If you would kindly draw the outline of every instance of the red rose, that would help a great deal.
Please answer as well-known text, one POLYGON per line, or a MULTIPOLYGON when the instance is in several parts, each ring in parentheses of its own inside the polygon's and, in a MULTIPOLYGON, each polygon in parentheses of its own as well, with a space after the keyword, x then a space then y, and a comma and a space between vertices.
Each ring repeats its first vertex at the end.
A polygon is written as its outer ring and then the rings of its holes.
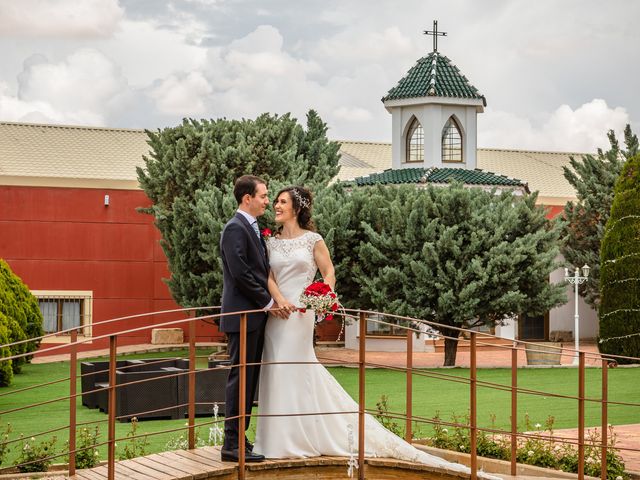
POLYGON ((337 303, 335 303, 330 307, 333 312, 337 311, 339 307, 337 303))
POLYGON ((306 308, 300 308, 297 310, 301 313, 306 313, 306 308))
POLYGON ((261 230, 261 235, 266 238, 266 237, 270 237, 272 235, 272 231, 269 228, 265 228, 261 230))
POLYGON ((332 321, 334 317, 333 314, 328 314, 327 316, 326 314, 325 320, 328 321, 332 321))

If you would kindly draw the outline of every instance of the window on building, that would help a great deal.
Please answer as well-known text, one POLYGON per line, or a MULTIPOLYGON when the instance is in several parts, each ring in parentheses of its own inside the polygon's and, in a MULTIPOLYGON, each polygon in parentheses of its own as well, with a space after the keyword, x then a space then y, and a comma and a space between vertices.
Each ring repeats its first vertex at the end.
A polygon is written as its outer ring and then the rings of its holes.
POLYGON ((462 137, 460 128, 456 121, 453 117, 450 117, 444 127, 442 133, 442 162, 463 162, 462 141, 462 137))
POLYGON ((406 139, 406 162, 423 162, 424 158, 424 135, 423 128, 416 118, 414 117, 409 127, 406 139))
POLYGON ((397 319, 388 317, 381 315, 372 315, 367 322, 366 335, 371 336, 389 336, 396 337, 394 336, 406 337, 406 330, 400 327, 400 325, 408 326, 408 322, 402 322, 397 319), (372 320, 378 320, 386 323, 381 323, 372 320))
MULTIPOLYGON (((50 295, 36 295, 43 318, 43 328, 46 333, 54 333, 66 330, 75 327, 87 327, 91 324, 90 315, 90 296, 50 295)), ((83 329, 80 333, 86 334, 83 329)))

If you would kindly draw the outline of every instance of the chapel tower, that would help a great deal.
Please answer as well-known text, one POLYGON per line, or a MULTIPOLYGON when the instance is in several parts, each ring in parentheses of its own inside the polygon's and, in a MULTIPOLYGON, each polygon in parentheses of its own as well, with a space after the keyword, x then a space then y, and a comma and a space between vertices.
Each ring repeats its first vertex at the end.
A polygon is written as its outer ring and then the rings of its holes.
POLYGON ((437 21, 434 21, 434 30, 423 32, 434 37, 433 51, 418 61, 397 84, 382 99, 384 106, 392 115, 392 169, 442 167, 476 169, 477 127, 477 114, 483 112, 487 101, 450 60, 437 51, 437 37, 447 35, 437 30, 437 21))

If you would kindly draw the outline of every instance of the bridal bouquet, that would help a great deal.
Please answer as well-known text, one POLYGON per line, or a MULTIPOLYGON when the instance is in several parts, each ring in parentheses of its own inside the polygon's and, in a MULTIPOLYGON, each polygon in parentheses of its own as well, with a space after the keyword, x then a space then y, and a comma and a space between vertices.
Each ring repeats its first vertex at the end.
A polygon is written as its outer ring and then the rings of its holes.
POLYGON ((313 309, 316 313, 318 322, 325 320, 329 321, 333 320, 333 312, 337 311, 339 307, 339 303, 338 298, 329 285, 321 281, 317 281, 306 287, 298 300, 306 307, 299 309, 303 314, 308 309, 313 309))

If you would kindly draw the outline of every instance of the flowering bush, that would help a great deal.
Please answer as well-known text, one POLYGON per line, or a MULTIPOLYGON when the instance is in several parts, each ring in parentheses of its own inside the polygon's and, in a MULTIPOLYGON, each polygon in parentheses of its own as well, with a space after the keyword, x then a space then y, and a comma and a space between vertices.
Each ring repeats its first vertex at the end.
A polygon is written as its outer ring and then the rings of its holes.
MULTIPOLYGON (((533 426, 525 413, 525 428, 535 433, 536 437, 543 436, 547 438, 536 438, 526 437, 519 440, 516 452, 517 462, 574 473, 578 473, 578 450, 576 445, 558 442, 553 436, 554 416, 549 416, 544 426, 538 423, 533 426)), ((438 413, 434 418, 433 435, 429 441, 432 446, 470 454, 469 416, 465 415, 461 423, 458 416, 452 415, 452 421, 455 425, 448 427, 444 426, 438 413)), ((477 440, 477 455, 506 460, 510 460, 510 444, 508 436, 478 431, 477 440)), ((585 449, 585 475, 600 476, 601 462, 600 436, 596 430, 588 431, 585 449)), ((615 435, 610 425, 609 442, 607 453, 607 479, 626 480, 630 477, 624 472, 625 464, 615 448, 615 435)), ((492 430, 496 417, 492 415, 492 430)))
POLYGON ((306 307, 299 310, 304 313, 308 309, 315 310, 318 322, 325 320, 329 321, 333 320, 333 312, 337 311, 339 307, 339 303, 338 298, 329 285, 321 281, 317 281, 307 286, 298 300, 306 307))
POLYGON ((125 460, 146 455, 149 442, 146 436, 138 437, 136 434, 138 427, 138 421, 136 416, 131 419, 131 425, 130 430, 125 436, 130 440, 125 444, 123 452, 118 456, 119 460, 125 460))
POLYGON ((2 465, 3 461, 10 449, 8 444, 9 436, 12 430, 11 424, 7 423, 6 427, 3 433, 0 433, 0 465, 2 465))
POLYGON ((34 437, 26 440, 21 434, 21 441, 20 454, 15 462, 16 466, 20 473, 33 472, 46 472, 53 459, 48 457, 55 455, 55 444, 57 440, 55 436, 48 440, 37 443, 34 437))
MULTIPOLYGON (((84 427, 79 430, 76 445, 75 467, 79 469, 94 468, 99 462, 99 454, 97 447, 98 439, 100 435, 97 424, 93 430, 84 427)), ((67 450, 69 449, 69 445, 67 441, 67 450)))

